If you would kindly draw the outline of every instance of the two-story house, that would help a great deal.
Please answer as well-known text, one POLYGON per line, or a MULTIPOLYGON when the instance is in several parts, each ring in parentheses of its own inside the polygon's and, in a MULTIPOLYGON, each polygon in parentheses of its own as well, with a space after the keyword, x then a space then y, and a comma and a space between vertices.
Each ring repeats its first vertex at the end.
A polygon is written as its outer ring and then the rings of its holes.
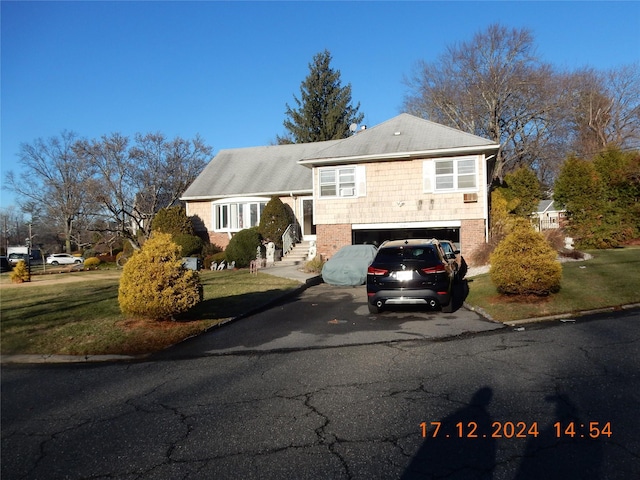
POLYGON ((371 243, 400 238, 446 238, 458 243, 463 254, 468 255, 488 239, 488 168, 500 145, 483 138, 406 114, 402 114, 372 128, 362 130, 346 139, 305 144, 284 145, 223 150, 216 155, 183 195, 188 215, 200 216, 213 243, 226 247, 233 233, 258 224, 262 210, 273 194, 279 196, 294 212, 305 240, 315 240, 318 252, 327 258, 347 244, 371 243))

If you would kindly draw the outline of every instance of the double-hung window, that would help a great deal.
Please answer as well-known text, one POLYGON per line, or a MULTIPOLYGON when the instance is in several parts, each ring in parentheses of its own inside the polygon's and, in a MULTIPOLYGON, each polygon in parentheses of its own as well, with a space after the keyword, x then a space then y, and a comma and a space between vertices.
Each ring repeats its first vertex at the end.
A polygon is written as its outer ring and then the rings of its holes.
POLYGON ((442 192, 458 190, 476 190, 478 186, 477 179, 477 157, 474 156, 464 157, 430 160, 424 162, 424 178, 425 190, 430 190, 436 192, 442 192))
POLYGON ((319 185, 320 197, 353 197, 357 196, 356 179, 356 174, 357 170, 355 166, 347 166, 345 167, 321 168, 319 171, 319 185))

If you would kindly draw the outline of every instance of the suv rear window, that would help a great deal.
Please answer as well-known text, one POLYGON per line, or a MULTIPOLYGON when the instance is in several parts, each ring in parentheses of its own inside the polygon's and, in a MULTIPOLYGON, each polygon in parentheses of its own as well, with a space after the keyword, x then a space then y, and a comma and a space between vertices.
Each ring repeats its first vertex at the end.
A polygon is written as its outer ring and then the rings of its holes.
POLYGON ((402 247, 395 247, 381 248, 378 253, 376 260, 383 263, 405 260, 419 260, 431 264, 440 263, 440 260, 434 248, 429 246, 404 246, 402 247))

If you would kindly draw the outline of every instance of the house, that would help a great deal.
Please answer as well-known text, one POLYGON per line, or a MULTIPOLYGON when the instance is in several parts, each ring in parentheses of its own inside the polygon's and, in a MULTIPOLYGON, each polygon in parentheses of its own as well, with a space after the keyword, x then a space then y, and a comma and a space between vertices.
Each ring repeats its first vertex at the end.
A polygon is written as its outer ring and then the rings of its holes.
POLYGON ((317 252, 327 258, 347 244, 380 243, 385 240, 410 237, 445 238, 458 243, 463 254, 467 255, 488 240, 488 168, 500 145, 486 139, 407 114, 402 114, 372 128, 361 130, 349 138, 315 143, 243 148, 220 151, 183 194, 188 215, 198 215, 212 242, 225 247, 235 232, 258 224, 262 209, 273 195, 279 196, 294 212, 304 240, 315 241, 317 252))
POLYGON ((563 224, 566 211, 560 207, 552 200, 541 200, 538 205, 537 210, 533 215, 534 221, 533 223, 535 228, 540 231, 560 228, 563 224))

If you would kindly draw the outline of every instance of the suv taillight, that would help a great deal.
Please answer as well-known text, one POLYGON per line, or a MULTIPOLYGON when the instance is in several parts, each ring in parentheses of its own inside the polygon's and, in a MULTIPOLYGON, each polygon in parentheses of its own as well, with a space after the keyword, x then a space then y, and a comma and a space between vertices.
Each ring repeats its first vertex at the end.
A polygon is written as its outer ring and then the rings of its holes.
POLYGON ((375 268, 371 266, 369 266, 366 273, 371 274, 377 276, 387 275, 389 271, 385 269, 375 268))
POLYGON ((433 267, 430 267, 422 269, 421 270, 423 273, 428 274, 441 273, 446 271, 445 265, 444 264, 440 264, 433 267))

